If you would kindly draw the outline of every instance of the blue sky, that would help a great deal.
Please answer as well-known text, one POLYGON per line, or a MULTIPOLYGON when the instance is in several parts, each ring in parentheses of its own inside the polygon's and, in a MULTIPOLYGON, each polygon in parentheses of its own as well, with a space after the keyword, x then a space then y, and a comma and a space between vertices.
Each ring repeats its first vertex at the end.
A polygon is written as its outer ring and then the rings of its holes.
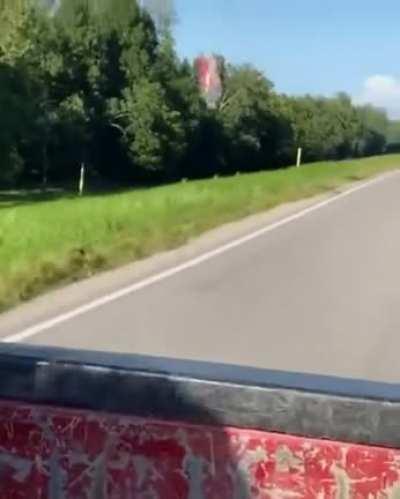
POLYGON ((191 58, 200 53, 223 53, 232 63, 251 62, 259 67, 275 84, 278 91, 295 94, 308 93, 330 95, 340 90, 348 92, 358 102, 371 102, 379 106, 387 108, 391 116, 400 118, 400 0, 175 0, 179 20, 175 33, 179 54, 191 58))

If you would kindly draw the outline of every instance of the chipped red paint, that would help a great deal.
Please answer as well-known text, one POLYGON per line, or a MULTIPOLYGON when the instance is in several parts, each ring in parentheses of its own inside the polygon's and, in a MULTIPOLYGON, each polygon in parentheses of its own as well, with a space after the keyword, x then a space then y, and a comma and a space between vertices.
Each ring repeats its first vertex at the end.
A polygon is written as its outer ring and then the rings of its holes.
POLYGON ((4 402, 0 406, 0 499, 38 498, 77 499, 100 498, 179 499, 288 498, 399 498, 400 462, 400 451, 395 450, 308 439, 241 429, 197 426, 185 424, 150 421, 128 417, 52 408, 27 406, 4 402))

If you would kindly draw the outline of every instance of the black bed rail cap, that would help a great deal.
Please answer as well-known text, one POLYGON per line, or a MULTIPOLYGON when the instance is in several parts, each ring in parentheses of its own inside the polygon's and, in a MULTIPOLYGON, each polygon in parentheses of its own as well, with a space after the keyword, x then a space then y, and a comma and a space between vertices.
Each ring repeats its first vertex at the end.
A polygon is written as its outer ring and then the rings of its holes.
POLYGON ((69 408, 207 425, 231 426, 317 438, 325 438, 365 444, 400 447, 400 385, 298 373, 283 372, 229 365, 142 356, 8 344, 0 344, 0 399, 65 408, 69 408))

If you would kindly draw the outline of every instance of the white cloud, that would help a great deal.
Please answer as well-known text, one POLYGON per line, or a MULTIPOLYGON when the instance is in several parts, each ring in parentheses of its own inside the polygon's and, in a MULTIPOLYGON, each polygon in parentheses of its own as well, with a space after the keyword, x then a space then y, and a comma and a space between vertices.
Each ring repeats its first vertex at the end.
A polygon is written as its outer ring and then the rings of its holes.
POLYGON ((354 100, 356 104, 371 104, 378 107, 386 109, 390 118, 396 119, 400 119, 400 78, 388 75, 375 75, 368 78, 364 83, 362 91, 354 100))

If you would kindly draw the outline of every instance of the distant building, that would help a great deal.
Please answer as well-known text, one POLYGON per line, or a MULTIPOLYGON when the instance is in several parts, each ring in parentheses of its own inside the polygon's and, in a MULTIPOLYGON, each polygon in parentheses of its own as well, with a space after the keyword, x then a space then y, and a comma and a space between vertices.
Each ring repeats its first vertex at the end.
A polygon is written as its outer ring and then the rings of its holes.
POLYGON ((195 64, 198 82, 203 95, 207 103, 210 108, 215 108, 222 95, 223 90, 218 59, 214 56, 200 56, 195 60, 195 64))

